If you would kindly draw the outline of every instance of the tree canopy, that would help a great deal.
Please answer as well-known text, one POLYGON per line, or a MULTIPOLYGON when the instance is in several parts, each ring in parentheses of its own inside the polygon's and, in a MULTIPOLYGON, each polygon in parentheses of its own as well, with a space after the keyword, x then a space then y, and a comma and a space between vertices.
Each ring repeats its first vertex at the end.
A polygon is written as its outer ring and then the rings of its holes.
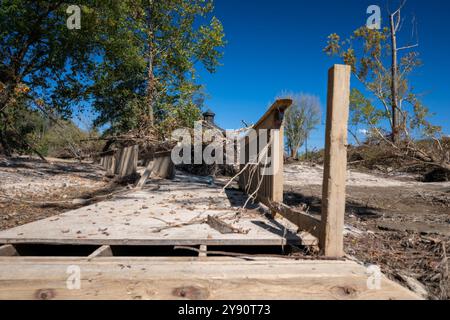
POLYGON ((220 49, 224 44, 223 28, 218 19, 210 15, 213 9, 213 2, 209 0, 181 0, 163 1, 142 0, 138 1, 125 1, 128 13, 123 15, 118 29, 126 35, 110 37, 108 46, 111 50, 106 53, 105 58, 97 68, 96 81, 93 92, 96 98, 95 107, 100 114, 99 123, 113 122, 113 128, 116 124, 119 129, 133 127, 139 122, 146 122, 150 125, 159 124, 165 131, 181 122, 181 125, 188 125, 199 116, 197 101, 196 97, 201 93, 201 86, 197 82, 196 69, 202 66, 211 72, 215 71, 222 53, 220 49))
POLYGON ((16 127, 14 114, 22 110, 54 114, 61 119, 69 119, 73 113, 91 105, 97 116, 95 125, 105 125, 113 132, 122 132, 144 125, 159 127, 161 131, 191 123, 200 116, 202 86, 198 82, 196 70, 201 66, 214 73, 222 54, 221 49, 225 43, 223 29, 219 20, 212 15, 213 0, 145 0, 103 1, 87 0, 79 1, 81 24, 79 29, 69 29, 67 23, 71 13, 68 9, 69 5, 62 1, 42 1, 6 0, 0 2, 0 115, 3 125, 0 129, 0 143, 6 144, 5 127, 16 127))
POLYGON ((360 91, 353 91, 352 98, 356 98, 353 104, 353 109, 359 116, 359 120, 378 132, 380 136, 389 136, 395 144, 401 139, 413 139, 413 134, 417 137, 433 137, 440 132, 440 128, 432 125, 429 121, 431 114, 426 106, 421 103, 419 94, 414 91, 414 87, 411 83, 411 75, 422 64, 418 52, 414 51, 418 45, 408 45, 401 47, 397 46, 398 35, 400 27, 400 8, 388 16, 394 21, 391 26, 380 29, 370 29, 365 26, 358 28, 347 38, 343 39, 337 34, 331 34, 328 38, 328 43, 324 50, 328 55, 340 57, 344 63, 351 66, 354 76, 361 82, 377 103, 372 102, 370 106, 375 109, 367 109, 367 103, 360 103, 360 91), (389 123, 389 130, 383 123, 389 123), (359 106, 366 109, 355 110, 359 106))

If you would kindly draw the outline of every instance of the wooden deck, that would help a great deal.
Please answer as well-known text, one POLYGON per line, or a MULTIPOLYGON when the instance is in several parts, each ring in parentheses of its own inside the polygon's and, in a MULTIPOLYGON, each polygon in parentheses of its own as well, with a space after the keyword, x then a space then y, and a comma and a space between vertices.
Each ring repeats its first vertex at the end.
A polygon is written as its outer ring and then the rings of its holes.
POLYGON ((288 221, 270 219, 254 209, 239 214, 238 210, 246 200, 245 194, 234 190, 223 193, 219 186, 210 186, 205 178, 180 175, 173 181, 162 180, 153 181, 140 191, 132 191, 119 197, 43 220, 0 232, 0 244, 15 244, 19 243, 34 244, 112 245, 144 245, 148 246, 179 245, 237 245, 280 246, 289 243, 300 244, 302 239, 293 231, 288 229, 289 225, 288 221), (222 234, 204 223, 208 216, 218 217, 235 228, 243 233, 222 234))
POLYGON ((364 266, 350 261, 299 261, 284 257, 259 256, 219 257, 204 253, 189 252, 194 256, 168 256, 160 257, 149 255, 139 257, 116 254, 114 246, 147 246, 198 246, 204 251, 209 246, 254 246, 260 249, 266 246, 283 246, 289 243, 300 244, 302 240, 290 223, 282 219, 274 220, 255 209, 240 213, 239 209, 247 198, 235 189, 223 194, 220 187, 209 185, 207 180, 180 174, 174 181, 153 181, 140 191, 132 191, 114 199, 96 204, 12 229, 0 232, 0 299, 222 299, 270 300, 275 299, 418 299, 413 293, 384 277, 378 290, 369 290, 367 283, 368 275, 364 266), (57 255, 33 254, 34 245, 56 248, 65 245, 93 250, 70 258, 62 248, 57 255), (245 233, 222 234, 204 222, 208 215, 217 217, 245 233), (81 288, 70 290, 67 284, 72 268, 78 268, 81 288), (31 245, 32 252, 18 257, 20 245, 31 245))

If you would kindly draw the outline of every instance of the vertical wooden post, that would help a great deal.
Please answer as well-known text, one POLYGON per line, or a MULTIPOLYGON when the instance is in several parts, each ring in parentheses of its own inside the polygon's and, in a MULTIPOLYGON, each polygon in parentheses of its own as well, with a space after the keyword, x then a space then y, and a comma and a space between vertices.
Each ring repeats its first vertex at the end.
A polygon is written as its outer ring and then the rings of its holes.
POLYGON ((272 201, 280 203, 283 203, 284 183, 284 125, 279 126, 279 133, 278 137, 274 137, 278 141, 273 143, 272 157, 272 161, 274 161, 273 166, 275 171, 273 177, 272 184, 272 201))
POLYGON ((351 67, 344 65, 335 65, 329 70, 328 79, 327 117, 324 173, 322 203, 322 227, 320 241, 320 246, 323 254, 328 257, 340 257, 344 256, 343 241, 344 217, 345 213, 347 156, 347 133, 349 112, 350 82, 351 67))
POLYGON ((107 169, 106 176, 109 177, 114 177, 115 173, 115 169, 117 164, 114 156, 107 156, 107 164, 106 171, 107 169))

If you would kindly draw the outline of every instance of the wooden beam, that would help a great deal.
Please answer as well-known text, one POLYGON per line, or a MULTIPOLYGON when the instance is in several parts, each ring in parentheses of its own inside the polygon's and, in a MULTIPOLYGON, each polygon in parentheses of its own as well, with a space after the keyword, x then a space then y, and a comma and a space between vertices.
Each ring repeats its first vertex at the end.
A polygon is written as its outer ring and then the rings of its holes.
POLYGON ((138 145, 126 147, 121 152, 117 166, 116 173, 120 178, 124 178, 133 175, 137 170, 138 155, 139 151, 138 145))
POLYGON ((17 256, 19 255, 14 246, 9 244, 5 245, 0 246, 0 256, 17 256))
POLYGON ((88 256, 87 260, 90 261, 95 258, 100 257, 112 257, 113 255, 111 247, 108 245, 103 245, 92 253, 92 254, 88 256))
POLYGON ((342 299, 361 300, 420 299, 417 295, 382 276, 379 290, 373 290, 367 287, 367 271, 365 267, 349 261, 302 261, 255 257, 253 261, 231 258, 199 258, 195 257, 155 258, 132 258, 134 257, 96 259, 92 261, 57 258, 53 259, 37 258, 0 258, 0 300, 5 299, 99 299, 103 300, 116 299, 184 299, 238 300, 305 299, 324 299, 329 300, 342 299), (67 268, 73 265, 80 266, 82 278, 80 290, 67 290, 67 268))
POLYGON ((106 175, 108 177, 113 177, 115 173, 115 171, 116 165, 117 165, 115 156, 107 156, 106 159, 105 163, 106 175))
POLYGON ((152 161, 150 161, 146 168, 137 185, 136 188, 141 189, 144 187, 146 182, 150 176, 153 170, 155 162, 153 159, 152 161))
POLYGON ((279 99, 272 105, 260 119, 253 127, 253 128, 257 128, 261 127, 266 120, 276 111, 280 111, 283 112, 289 108, 292 104, 293 103, 292 99, 279 99))
MULTIPOLYGON (((284 146, 284 128, 283 123, 285 111, 291 106, 293 100, 287 99, 283 99, 276 101, 253 127, 257 134, 255 135, 253 130, 240 140, 240 146, 246 148, 240 152, 245 152, 245 163, 241 163, 241 170, 250 161, 250 146, 255 144, 259 146, 259 152, 270 140, 272 143, 267 154, 269 162, 272 172, 267 172, 270 174, 261 174, 264 169, 262 164, 258 164, 258 168, 255 168, 256 164, 249 167, 239 176, 239 184, 242 189, 249 194, 253 194, 257 190, 256 197, 259 201, 264 198, 268 198, 273 202, 283 202, 283 188, 284 180, 283 176, 284 146), (261 129, 270 131, 268 136, 260 135, 261 129), (249 171, 256 169, 256 173, 250 176, 249 171), (273 135, 272 140, 269 135, 273 135)), ((257 150, 252 150, 252 157, 254 154, 257 150)))
POLYGON ((206 245, 200 245, 200 249, 199 256, 201 258, 206 258, 207 256, 207 250, 208 250, 206 245))
POLYGON ((350 82, 351 67, 344 65, 336 65, 329 70, 328 79, 327 115, 326 130, 325 156, 323 186, 322 205, 322 227, 320 239, 320 246, 323 254, 328 257, 341 257, 344 255, 343 244, 343 231, 344 225, 347 157, 347 132, 349 112, 350 82))
POLYGON ((318 238, 320 237, 321 224, 320 220, 310 215, 300 211, 295 210, 286 205, 282 203, 272 202, 267 200, 263 202, 269 209, 273 213, 279 214, 289 221, 296 225, 301 231, 305 231, 309 233, 318 238))
POLYGON ((152 176, 155 177, 162 179, 173 179, 175 174, 175 172, 174 163, 172 162, 171 155, 169 155, 165 154, 165 155, 155 157, 154 162, 152 173, 152 176))

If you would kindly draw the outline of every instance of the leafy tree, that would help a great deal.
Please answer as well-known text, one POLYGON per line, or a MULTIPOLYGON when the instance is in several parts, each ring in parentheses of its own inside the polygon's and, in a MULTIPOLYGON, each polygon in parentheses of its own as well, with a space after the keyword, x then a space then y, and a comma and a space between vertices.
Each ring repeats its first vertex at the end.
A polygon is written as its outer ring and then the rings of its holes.
MULTIPOLYGON (((367 123, 372 127, 376 125, 381 133, 384 119, 389 123, 390 131, 389 135, 393 143, 397 144, 401 138, 409 140, 412 132, 423 135, 436 134, 440 133, 440 128, 431 125, 427 120, 430 114, 427 108, 420 103, 418 95, 414 92, 409 80, 412 73, 421 63, 418 53, 410 50, 417 48, 418 44, 409 45, 402 47, 397 46, 398 36, 401 25, 401 10, 406 2, 405 0, 396 11, 389 14, 390 26, 380 30, 363 27, 359 28, 347 39, 342 41, 340 36, 332 33, 328 38, 328 44, 324 50, 327 54, 340 57, 344 62, 352 67, 353 74, 380 103, 383 116, 377 118, 378 122, 367 123)), ((381 115, 378 111, 376 115, 381 115)))
POLYGON ((0 139, 1 145, 5 154, 10 155, 13 150, 26 153, 34 152, 41 155, 46 153, 35 144, 44 136, 48 122, 39 111, 31 110, 21 101, 16 101, 16 105, 15 108, 9 108, 3 111, 0 115, 0 123, 2 127, 0 129, 0 139))
MULTIPOLYGON (((36 110, 69 119, 75 109, 92 103, 99 116, 96 124, 111 124, 111 131, 127 131, 140 126, 144 123, 154 124, 154 116, 163 127, 171 123, 191 123, 200 113, 194 101, 200 87, 196 82, 195 68, 201 64, 213 73, 221 55, 220 48, 223 44, 223 27, 214 16, 204 23, 213 9, 212 0, 102 1, 82 0, 77 3, 81 8, 81 30, 69 30, 66 26, 68 5, 61 1, 40 1, 6 0, 0 2, 0 115, 5 127, 16 127, 15 118, 11 116, 17 111, 36 110)), ((0 129, 0 143, 7 144, 4 129, 0 129)), ((3 146, 3 150, 9 150, 9 146, 3 146)))
POLYGON ((75 156, 80 159, 87 157, 90 155, 100 152, 101 148, 101 142, 94 140, 100 136, 95 130, 86 131, 79 128, 73 121, 61 120, 55 122, 50 122, 42 136, 37 139, 36 143, 38 150, 47 156, 62 158, 72 158, 75 156))
MULTIPOLYGON (((90 84, 89 80, 95 65, 94 55, 102 53, 106 31, 112 31, 98 23, 101 17, 111 17, 113 12, 120 12, 120 4, 93 0, 89 1, 79 1, 82 12, 82 28, 78 30, 69 30, 66 23, 69 16, 67 13, 68 5, 61 1, 40 1, 6 0, 0 2, 0 113, 6 127, 13 128, 17 126, 12 115, 21 110, 38 110, 37 101, 47 106, 61 117, 69 118, 74 108, 87 97, 90 84)), ((26 139, 24 135, 15 139, 26 139)), ((2 145, 7 140, 1 139, 2 145)), ((11 149, 4 145, 5 150, 11 149)), ((22 115, 27 116, 29 112, 22 115)))
POLYGON ((373 104, 364 98, 360 92, 353 91, 352 110, 358 116, 352 120, 363 121, 375 135, 393 148, 401 155, 410 157, 450 170, 450 166, 442 140, 442 128, 434 125, 428 120, 432 115, 427 107, 423 105, 410 82, 411 74, 422 64, 418 53, 412 50, 418 47, 418 43, 398 47, 398 43, 402 22, 401 13, 407 0, 403 0, 398 9, 393 12, 389 12, 389 26, 380 30, 370 29, 365 26, 355 30, 351 36, 343 41, 338 34, 331 34, 328 38, 328 43, 324 51, 331 56, 338 56, 347 64, 351 66, 353 74, 364 86, 366 90, 378 100, 380 104, 373 104), (424 137, 434 141, 439 152, 424 150, 414 141, 424 137), (386 131, 386 123, 390 125, 386 131))
POLYGON ((223 27, 217 18, 210 17, 213 7, 213 0, 140 0, 138 1, 124 1, 128 4, 126 17, 120 24, 119 29, 130 34, 112 39, 114 51, 111 58, 107 55, 98 69, 94 93, 97 99, 95 105, 100 114, 99 123, 113 122, 113 127, 117 127, 121 130, 134 127, 145 122, 149 127, 159 123, 161 132, 173 126, 184 125, 189 115, 188 123, 198 119, 200 111, 193 111, 195 96, 200 93, 201 86, 197 84, 196 68, 203 65, 209 72, 214 72, 222 55, 220 49, 224 44, 223 27), (129 48, 124 52, 123 47, 129 48))
MULTIPOLYGON (((362 144, 361 143, 358 137, 358 131, 360 127, 366 128, 367 124, 371 128, 376 128, 377 124, 379 124, 384 115, 382 111, 374 107, 370 100, 365 97, 357 88, 352 88, 350 96, 350 114, 349 133, 353 136, 357 143, 358 144, 362 144)), ((364 130, 370 132, 365 129, 361 129, 364 130)))
POLYGON ((320 101, 318 97, 312 95, 302 94, 287 94, 289 98, 293 100, 292 106, 286 111, 285 118, 285 134, 287 141, 287 147, 290 152, 291 157, 297 159, 298 157, 298 151, 304 144, 307 140, 311 131, 320 123, 320 101))

